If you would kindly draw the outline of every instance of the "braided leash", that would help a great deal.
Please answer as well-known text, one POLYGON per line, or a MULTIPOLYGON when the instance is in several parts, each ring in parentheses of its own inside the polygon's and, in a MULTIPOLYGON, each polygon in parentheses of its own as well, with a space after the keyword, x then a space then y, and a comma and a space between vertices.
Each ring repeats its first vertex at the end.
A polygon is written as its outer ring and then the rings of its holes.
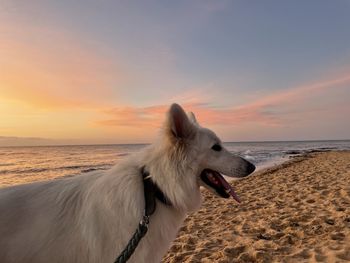
POLYGON ((144 192, 145 206, 144 213, 142 219, 139 224, 137 229, 128 243, 126 247, 114 262, 115 263, 125 263, 131 256, 134 252, 142 238, 144 237, 148 230, 150 216, 154 214, 156 207, 156 197, 161 202, 166 205, 171 206, 171 202, 167 198, 161 191, 156 184, 152 182, 149 172, 146 171, 144 166, 141 170, 144 192))
POLYGON ((171 202, 169 200, 159 188, 156 184, 152 182, 150 175, 145 169, 145 167, 142 167, 141 170, 144 192, 145 207, 144 212, 142 219, 139 224, 137 229, 128 243, 126 247, 114 262, 115 263, 125 263, 131 256, 134 252, 142 238, 144 237, 148 230, 150 216, 154 214, 156 207, 156 198, 165 205, 172 206, 171 202))
POLYGON ((115 261, 114 263, 125 263, 131 256, 134 252, 140 241, 145 235, 148 231, 149 217, 148 215, 144 214, 142 219, 140 222, 138 227, 136 231, 129 242, 128 243, 126 247, 123 251, 115 261))

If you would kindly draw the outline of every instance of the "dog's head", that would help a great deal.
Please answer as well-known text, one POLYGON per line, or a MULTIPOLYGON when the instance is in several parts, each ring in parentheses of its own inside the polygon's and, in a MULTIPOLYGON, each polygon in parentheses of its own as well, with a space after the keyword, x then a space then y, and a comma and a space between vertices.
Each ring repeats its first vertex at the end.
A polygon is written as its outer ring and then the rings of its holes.
POLYGON ((177 181, 172 184, 174 188, 181 187, 182 192, 187 192, 189 198, 194 198, 194 194, 199 194, 199 186, 204 186, 221 197, 226 198, 231 196, 239 202, 239 199, 230 185, 224 178, 223 175, 230 177, 240 178, 249 175, 255 170, 255 166, 241 157, 234 155, 227 150, 215 133, 210 130, 199 125, 193 113, 186 114, 179 104, 172 104, 169 110, 167 120, 165 127, 165 135, 171 148, 169 157, 174 169, 177 170, 177 181))

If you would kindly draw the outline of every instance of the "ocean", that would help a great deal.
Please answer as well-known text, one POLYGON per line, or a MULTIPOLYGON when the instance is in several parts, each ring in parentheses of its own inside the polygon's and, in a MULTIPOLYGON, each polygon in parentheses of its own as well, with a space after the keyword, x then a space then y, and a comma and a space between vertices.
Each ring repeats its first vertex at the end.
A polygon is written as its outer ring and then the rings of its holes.
MULTIPOLYGON (((72 176, 91 171, 108 169, 126 156, 141 149, 147 145, 135 144, 130 144, 126 145, 96 145, 62 146, 13 147, 0 147, 0 187, 34 181, 51 179, 64 176, 72 176)), ((223 145, 232 153, 240 155, 255 164, 259 169, 279 164, 293 156, 309 152, 336 150, 350 150, 350 140, 344 141, 316 141, 272 142, 228 142, 223 145)))

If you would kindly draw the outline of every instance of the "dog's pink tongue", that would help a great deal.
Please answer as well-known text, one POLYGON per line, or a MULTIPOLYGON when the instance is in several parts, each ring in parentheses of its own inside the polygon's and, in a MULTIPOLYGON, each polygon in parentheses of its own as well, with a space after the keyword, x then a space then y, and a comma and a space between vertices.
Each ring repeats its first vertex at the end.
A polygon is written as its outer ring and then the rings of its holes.
POLYGON ((231 186, 223 177, 223 176, 219 175, 221 176, 217 176, 217 177, 226 190, 229 190, 230 195, 239 203, 241 202, 239 198, 232 187, 231 186))

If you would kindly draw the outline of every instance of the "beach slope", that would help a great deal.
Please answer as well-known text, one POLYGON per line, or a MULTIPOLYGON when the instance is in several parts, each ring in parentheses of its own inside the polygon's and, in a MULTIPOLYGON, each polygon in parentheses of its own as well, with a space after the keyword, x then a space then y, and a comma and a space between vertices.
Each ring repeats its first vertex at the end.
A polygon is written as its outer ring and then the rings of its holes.
POLYGON ((257 173, 243 180, 232 182, 243 203, 238 204, 231 199, 221 199, 204 190, 204 202, 201 209, 188 217, 167 255, 163 258, 163 262, 331 262, 350 262, 350 152, 336 152, 314 153, 306 156, 298 157, 277 167, 268 169, 257 173))

